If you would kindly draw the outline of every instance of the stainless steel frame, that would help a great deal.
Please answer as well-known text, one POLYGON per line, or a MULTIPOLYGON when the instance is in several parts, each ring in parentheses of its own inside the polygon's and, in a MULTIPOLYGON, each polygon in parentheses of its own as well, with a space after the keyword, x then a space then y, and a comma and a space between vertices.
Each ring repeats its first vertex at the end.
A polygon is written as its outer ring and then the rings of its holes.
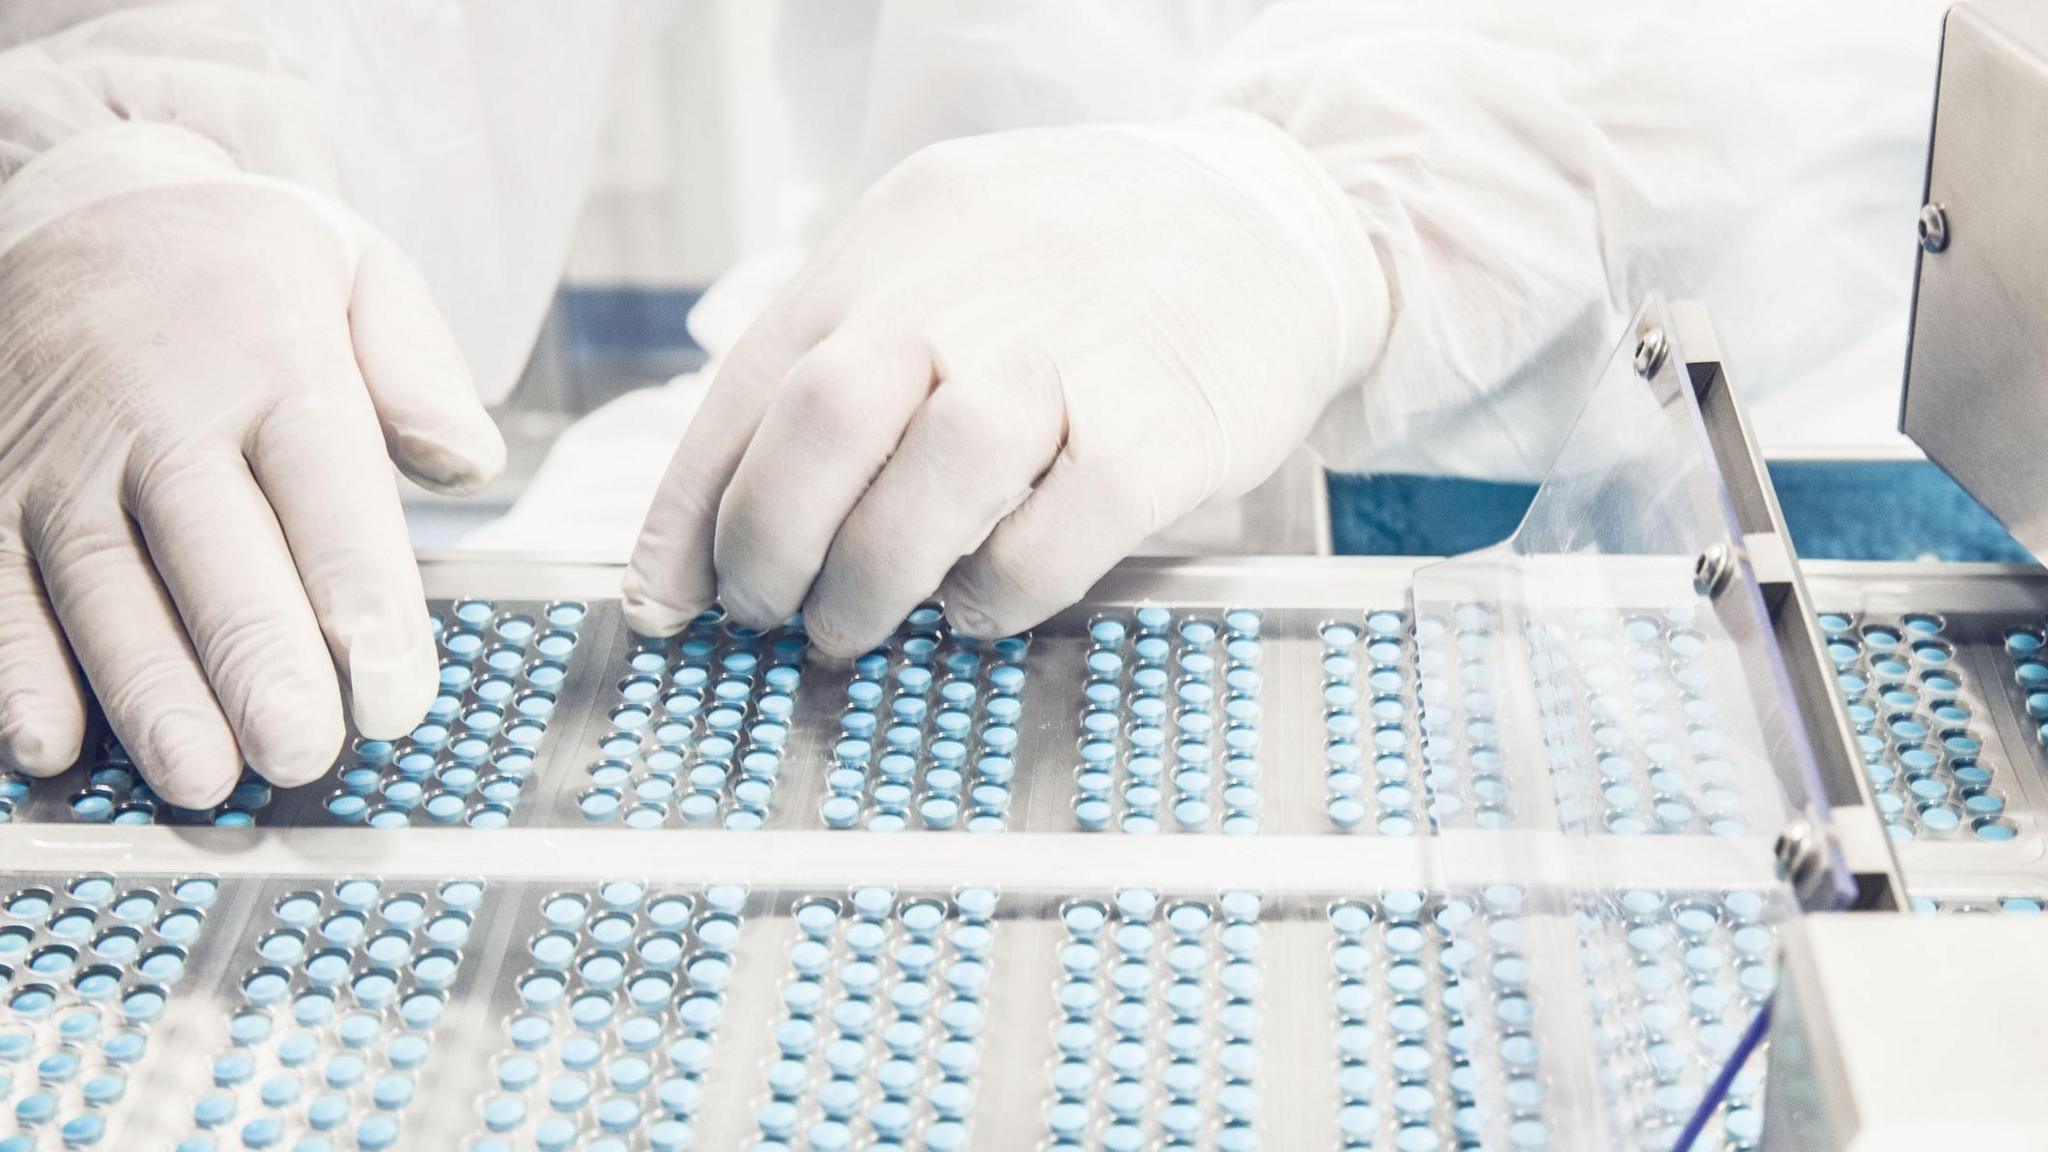
MULTIPOLYGON (((1900 908, 1904 902, 1897 864, 1878 824, 1853 729, 1828 669, 1815 609, 1762 456, 1722 364, 1719 344, 1703 308, 1681 304, 1675 311, 1703 424, 1734 508, 1744 556, 1762 594, 1775 645, 1790 671, 1790 686, 1821 786, 1825 850, 1838 854, 1855 879, 1858 909, 1900 908)), ((1811 835, 1812 829, 1793 829, 1795 835, 1811 835)), ((1807 850, 1788 842, 1787 852, 1807 850)))

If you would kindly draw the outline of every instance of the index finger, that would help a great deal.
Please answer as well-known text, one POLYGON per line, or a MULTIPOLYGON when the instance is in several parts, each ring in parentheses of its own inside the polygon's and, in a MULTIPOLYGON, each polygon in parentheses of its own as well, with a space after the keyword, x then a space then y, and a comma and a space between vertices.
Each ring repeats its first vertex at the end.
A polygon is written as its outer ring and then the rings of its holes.
POLYGON ((824 328, 800 323, 794 309, 783 306, 751 327, 722 365, 659 484, 622 583, 622 606, 632 630, 642 635, 663 636, 675 634, 712 603, 717 593, 713 546, 719 504, 771 400, 792 365, 816 343, 824 328))
POLYGON ((373 738, 393 738, 411 729, 427 711, 436 691, 438 661, 426 614, 425 599, 381 435, 365 394, 346 379, 349 369, 342 366, 343 379, 285 398, 263 418, 247 445, 248 460, 289 546, 292 563, 349 697, 350 712, 360 733, 373 738))

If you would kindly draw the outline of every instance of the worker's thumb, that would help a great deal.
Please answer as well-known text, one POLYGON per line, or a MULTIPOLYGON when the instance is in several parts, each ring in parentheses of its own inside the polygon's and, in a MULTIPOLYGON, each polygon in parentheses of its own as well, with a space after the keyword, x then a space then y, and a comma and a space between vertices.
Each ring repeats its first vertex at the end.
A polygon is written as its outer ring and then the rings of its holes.
POLYGON ((417 269, 387 241, 376 237, 367 244, 360 256, 349 314, 356 360, 378 416, 390 457, 408 477, 428 488, 446 493, 466 495, 492 480, 503 470, 506 449, 498 430, 480 404, 462 353, 417 269))

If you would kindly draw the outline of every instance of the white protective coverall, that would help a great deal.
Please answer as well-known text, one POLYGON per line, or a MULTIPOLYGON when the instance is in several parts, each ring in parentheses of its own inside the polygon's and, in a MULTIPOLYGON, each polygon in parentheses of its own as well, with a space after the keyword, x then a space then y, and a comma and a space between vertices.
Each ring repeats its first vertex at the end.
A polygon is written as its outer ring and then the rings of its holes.
POLYGON ((1407 373, 1382 365, 1396 417, 1333 409, 1305 450, 1246 498, 1215 501, 1150 538, 1140 552, 1268 554, 1319 550, 1327 538, 1322 469, 1538 480, 1588 374, 1647 290, 1707 301, 1768 447, 1893 449, 1918 196, 1944 4, 1913 0, 1870 7, 1834 3, 1613 6, 1427 5, 1372 0, 1354 4, 966 5, 882 3, 843 7, 827 29, 808 19, 785 28, 777 65, 787 113, 762 122, 804 153, 783 199, 821 206, 725 275, 690 315, 690 333, 714 358, 707 369, 619 399, 569 429, 512 513, 470 537, 472 546, 617 555, 629 548, 658 476, 727 350, 858 194, 904 157, 938 140, 1037 125, 1156 120, 1213 102, 1257 107, 1312 143, 1341 181, 1411 205, 1430 260, 1452 255, 1490 285, 1555 286, 1519 340, 1474 306, 1489 290, 1444 268, 1429 277, 1441 303, 1407 373), (1502 135, 1498 151, 1462 172, 1441 171, 1429 152, 1502 135), (1489 186, 1444 199, 1444 183, 1485 179, 1489 186), (1551 183, 1540 179, 1552 161, 1577 166, 1551 183), (1455 97, 1404 78, 1411 67, 1455 97))
MULTIPOLYGON (((805 526, 817 545, 780 568, 776 524, 718 507, 728 481, 758 504, 790 475, 708 463, 773 427, 784 459, 822 430, 742 386, 804 364, 807 293, 843 304, 837 334, 904 305, 930 330, 912 376, 945 377, 940 354, 992 347, 1020 328, 1043 396, 982 396, 982 424, 1014 425, 1030 452, 1000 463, 1053 483, 1083 435, 1117 447, 1115 500, 1062 491, 1073 531, 1049 531, 1026 483, 954 526, 937 560, 963 560, 967 623, 1009 629, 1056 609, 1107 564, 1190 512, 1258 550, 1313 541, 1312 470, 1259 489, 1302 440, 1329 467, 1533 478, 1573 415, 1570 397, 1645 292, 1706 299, 1745 384, 1773 386, 1827 360, 1868 355, 1872 412, 1893 396, 1942 3, 1932 0, 1499 3, 911 3, 836 8, 830 36, 787 9, 792 141, 830 144, 808 174, 820 211, 713 291, 692 326, 715 358, 745 362, 671 477, 627 593, 637 625, 671 628, 717 586, 754 617, 804 606, 828 650, 859 645, 877 605, 858 603, 876 556, 825 557, 839 514, 805 526), (928 143, 1012 128, 1136 121, 1141 129, 1006 136, 908 158, 928 143), (822 257, 743 342, 739 338, 804 254, 843 216, 822 257), (1141 306, 1090 290, 1112 270, 1141 306)), ((67 642, 130 749, 173 803, 217 800, 241 759, 283 783, 324 771, 339 740, 342 696, 365 733, 401 732, 431 696, 431 662, 386 483, 368 472, 354 429, 376 429, 402 471, 434 487, 469 489, 498 466, 503 447, 455 392, 463 364, 487 402, 515 380, 560 267, 598 123, 616 14, 609 5, 461 0, 111 7, 25 0, 1 12, 0 251, 0 687, 0 761, 49 772, 75 756, 81 711, 67 642)), ((566 436, 529 496, 489 542, 623 548, 710 371, 604 410, 566 436)), ((903 540, 899 491, 887 510, 849 514, 867 535, 903 540)), ((909 450, 933 440, 907 411, 879 422, 909 450)), ((966 367, 999 379, 1016 364, 966 367)))

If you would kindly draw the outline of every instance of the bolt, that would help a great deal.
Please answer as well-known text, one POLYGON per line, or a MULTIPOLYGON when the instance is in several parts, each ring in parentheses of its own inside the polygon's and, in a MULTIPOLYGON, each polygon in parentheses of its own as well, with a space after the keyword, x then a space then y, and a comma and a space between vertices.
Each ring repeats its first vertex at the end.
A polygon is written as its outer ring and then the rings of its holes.
POLYGON ((1633 366, 1636 373, 1646 379, 1653 376, 1664 363, 1668 349, 1668 343, 1662 329, 1652 327, 1641 333, 1634 353, 1633 366))
POLYGON ((1697 594, 1710 598, 1717 596, 1728 586, 1735 569, 1733 550, 1723 541, 1709 547, 1696 558, 1693 579, 1693 585, 1697 594))
POLYGON ((1917 230, 1920 245, 1927 253, 1936 254, 1943 252, 1949 245, 1949 234, 1944 205, 1931 203, 1923 207, 1918 219, 1917 230))
POLYGON ((1787 824, 1775 841, 1773 853, 1778 878, 1792 884, 1795 889, 1802 888, 1805 880, 1820 860, 1811 823, 1802 817, 1787 824))

